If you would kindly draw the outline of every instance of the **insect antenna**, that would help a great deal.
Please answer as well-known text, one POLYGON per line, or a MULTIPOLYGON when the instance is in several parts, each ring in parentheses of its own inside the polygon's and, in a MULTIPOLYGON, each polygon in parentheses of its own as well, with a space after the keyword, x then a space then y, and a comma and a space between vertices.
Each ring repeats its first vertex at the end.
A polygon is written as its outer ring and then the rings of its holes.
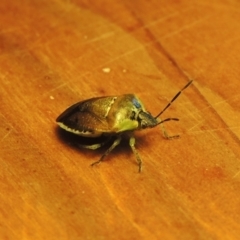
POLYGON ((157 123, 157 125, 162 124, 164 122, 175 120, 173 121, 179 121, 179 119, 177 118, 168 118, 166 119, 165 119, 157 123))
MULTIPOLYGON (((177 93, 167 105, 155 118, 156 119, 164 112, 165 112, 166 109, 169 108, 172 103, 177 99, 184 89, 185 89, 191 84, 193 80, 190 81, 177 93)), ((168 118, 164 120, 157 124, 164 123, 162 122, 173 120, 177 121, 180 119, 174 118, 168 118)))

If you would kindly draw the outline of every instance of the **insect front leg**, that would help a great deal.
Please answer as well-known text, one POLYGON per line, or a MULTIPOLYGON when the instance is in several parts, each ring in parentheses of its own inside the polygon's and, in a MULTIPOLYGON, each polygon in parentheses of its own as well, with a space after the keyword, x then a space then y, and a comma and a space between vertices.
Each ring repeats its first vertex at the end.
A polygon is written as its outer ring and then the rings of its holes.
POLYGON ((132 136, 131 135, 129 142, 129 144, 137 160, 139 168, 139 172, 141 172, 142 168, 142 161, 140 157, 136 148, 135 147, 135 138, 132 136))
MULTIPOLYGON (((160 125, 160 126, 164 137, 169 140, 176 138, 177 138, 181 137, 178 135, 174 135, 170 136, 167 131, 163 123, 162 123, 158 125, 160 125)), ((161 122, 161 119, 160 120, 161 122)))
POLYGON ((99 160, 91 164, 91 166, 93 166, 97 164, 98 164, 103 161, 106 156, 109 155, 109 154, 116 146, 120 144, 122 137, 121 139, 121 135, 119 135, 114 141, 113 143, 109 148, 102 156, 99 160))

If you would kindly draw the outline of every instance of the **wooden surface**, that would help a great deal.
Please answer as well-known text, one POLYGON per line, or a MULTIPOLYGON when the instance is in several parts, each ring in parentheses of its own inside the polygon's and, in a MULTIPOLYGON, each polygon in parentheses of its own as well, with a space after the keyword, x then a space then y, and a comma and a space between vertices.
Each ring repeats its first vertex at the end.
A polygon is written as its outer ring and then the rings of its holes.
POLYGON ((142 0, 138 1, 86 1, 82 0, 28 1, 1 0, 0 9, 0 79, 1 83, 0 146, 0 239, 165 239, 240 239, 240 130, 239 126, 240 114, 239 88, 240 68, 240 2, 235 0, 193 1, 189 0, 177 1, 142 0), (56 117, 71 104, 95 96, 136 93, 153 114, 157 114, 189 80, 194 78, 194 82, 162 116, 180 118, 180 122, 169 122, 165 126, 170 134, 180 134, 182 138, 169 141, 163 138, 160 127, 136 133, 137 147, 143 160, 143 172, 139 174, 134 156, 126 142, 120 146, 101 164, 92 168, 90 164, 99 159, 104 150, 93 151, 74 148, 70 138, 62 137, 55 122, 56 117))

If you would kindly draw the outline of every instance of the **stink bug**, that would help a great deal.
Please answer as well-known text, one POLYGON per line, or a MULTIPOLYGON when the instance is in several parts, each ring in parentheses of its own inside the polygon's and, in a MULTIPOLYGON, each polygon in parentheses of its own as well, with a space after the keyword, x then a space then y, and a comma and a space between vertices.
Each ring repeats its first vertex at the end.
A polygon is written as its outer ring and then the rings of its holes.
MULTIPOLYGON (((141 172, 142 166, 142 161, 135 147, 135 139, 133 135, 133 131, 147 128, 151 128, 170 120, 178 121, 180 119, 174 118, 167 118, 163 120, 160 119, 161 114, 174 102, 184 89, 186 89, 193 81, 189 81, 173 98, 159 114, 154 118, 150 113, 146 111, 144 106, 138 98, 133 94, 127 94, 116 96, 97 97, 76 103, 64 111, 56 120, 59 126, 65 130, 74 134, 87 138, 98 138, 104 135, 104 141, 90 145, 79 145, 85 148, 96 149, 102 146, 112 138, 114 137, 114 140, 112 144, 99 160, 91 164, 92 166, 101 162, 121 141, 123 135, 127 135, 129 139, 129 144, 137 160, 139 172, 141 172)), ((166 138, 179 137, 177 136, 169 137, 164 128, 163 129, 163 133, 166 138)))

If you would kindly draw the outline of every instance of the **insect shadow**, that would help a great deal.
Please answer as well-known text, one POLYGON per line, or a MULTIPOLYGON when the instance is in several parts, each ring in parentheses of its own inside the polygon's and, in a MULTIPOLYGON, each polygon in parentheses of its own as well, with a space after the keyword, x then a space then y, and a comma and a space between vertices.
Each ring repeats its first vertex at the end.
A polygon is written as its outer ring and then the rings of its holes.
MULTIPOLYGON (((106 136, 102 136, 95 138, 88 138, 84 137, 68 132, 61 128, 56 127, 55 131, 56 131, 57 136, 61 142, 68 145, 72 148, 78 151, 85 153, 93 153, 93 155, 95 155, 93 151, 89 150, 87 146, 88 146, 105 143, 101 148, 97 149, 99 153, 101 153, 105 151, 109 148, 116 138, 115 136, 108 137, 106 136), (81 147, 84 146, 86 147, 81 147)), ((128 146, 127 143, 123 144, 116 149, 114 149, 115 153, 124 149, 128 146)))
MULTIPOLYGON (((109 139, 109 136, 102 136, 95 138, 88 138, 77 135, 70 132, 68 132, 61 128, 57 127, 56 127, 55 131, 57 136, 60 141, 66 145, 66 144, 77 151, 79 151, 84 154, 88 154, 92 156, 104 153, 112 144, 116 139, 117 137, 112 135, 109 139), (93 152, 93 151, 82 146, 89 146, 102 143, 105 142, 105 144, 100 148, 96 149, 97 153, 93 152)), ((126 154, 125 158, 129 159, 129 157, 132 153, 131 149, 129 148, 128 137, 123 135, 123 139, 121 143, 118 147, 114 149, 115 156, 124 152, 126 154)), ((151 145, 147 140, 144 135, 140 134, 138 137, 138 146, 142 145, 146 146, 151 145)), ((111 158, 107 160, 111 161, 111 158)), ((91 161, 93 160, 92 158, 91 161)))

